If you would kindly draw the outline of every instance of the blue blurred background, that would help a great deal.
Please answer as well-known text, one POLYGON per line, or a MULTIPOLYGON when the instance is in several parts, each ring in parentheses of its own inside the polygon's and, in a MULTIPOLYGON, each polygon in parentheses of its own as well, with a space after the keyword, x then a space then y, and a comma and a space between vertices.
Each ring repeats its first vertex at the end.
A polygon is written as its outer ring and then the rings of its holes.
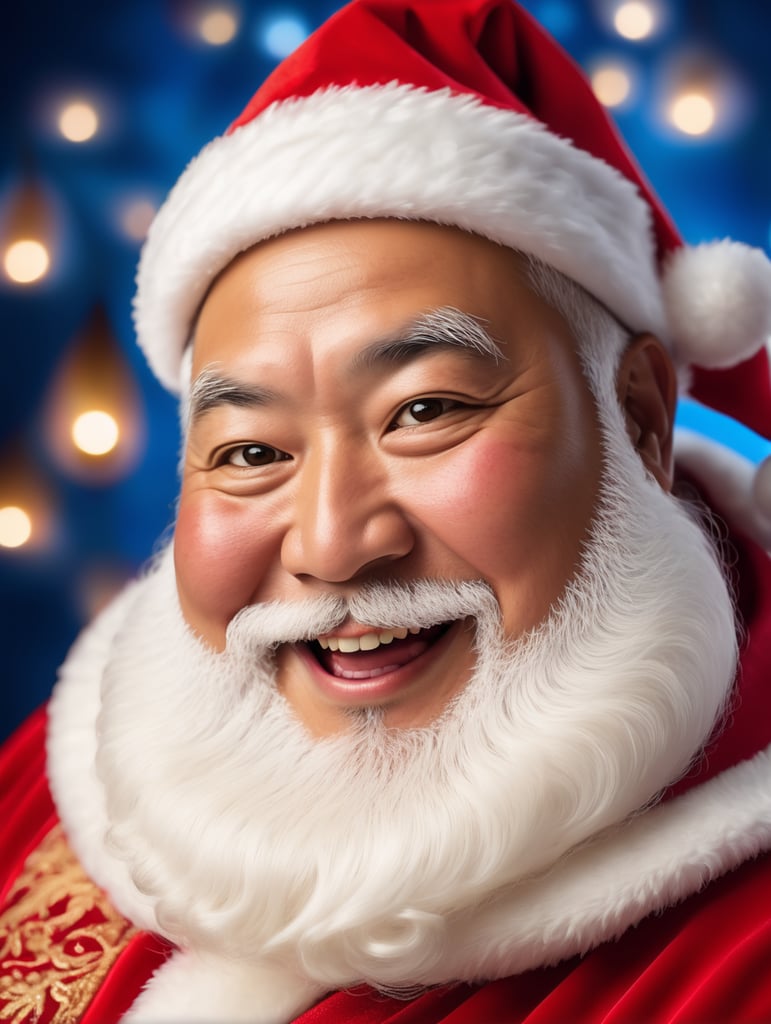
MULTIPOLYGON (((333 3, 194 0, 29 0, 4 6, 0 59, 4 131, 0 140, 0 325, 4 366, 0 407, 0 638, 2 642, 1 738, 49 694, 58 666, 81 626, 149 556, 172 522, 176 490, 177 416, 175 403, 152 378, 134 344, 130 314, 136 260, 150 217, 189 159, 236 115, 271 68, 339 5, 333 3)), ((761 0, 528 0, 526 5, 584 67, 689 242, 731 236, 768 250, 771 219, 771 110, 769 106, 771 3, 761 0)), ((768 443, 687 405, 680 422, 719 436, 756 461, 770 452, 768 443)))

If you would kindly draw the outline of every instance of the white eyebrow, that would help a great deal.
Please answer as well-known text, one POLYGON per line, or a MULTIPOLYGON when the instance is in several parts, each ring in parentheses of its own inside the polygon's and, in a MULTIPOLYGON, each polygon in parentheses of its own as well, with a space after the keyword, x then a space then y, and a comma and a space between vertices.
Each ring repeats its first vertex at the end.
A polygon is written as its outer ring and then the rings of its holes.
POLYGON ((371 368, 384 363, 401 363, 421 356, 439 348, 456 348, 498 365, 506 359, 499 345, 485 328, 481 320, 452 307, 442 307, 419 316, 408 325, 396 338, 375 342, 360 351, 351 363, 352 369, 371 368))
POLYGON ((218 371, 215 363, 205 367, 192 384, 189 400, 189 420, 191 424, 213 409, 223 405, 230 405, 242 407, 252 407, 265 405, 278 399, 277 393, 259 385, 237 380, 218 371))

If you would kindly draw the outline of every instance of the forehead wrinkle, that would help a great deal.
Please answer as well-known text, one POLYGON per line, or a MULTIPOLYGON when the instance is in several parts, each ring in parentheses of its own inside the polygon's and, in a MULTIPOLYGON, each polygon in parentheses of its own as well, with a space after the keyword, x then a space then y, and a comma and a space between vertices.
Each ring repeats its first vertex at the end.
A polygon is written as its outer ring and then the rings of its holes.
POLYGON ((379 368, 384 364, 400 364, 441 349, 456 349, 497 365, 507 359, 499 345, 488 332, 479 319, 452 307, 443 307, 418 316, 395 337, 375 342, 358 352, 351 362, 351 370, 370 370, 379 368))

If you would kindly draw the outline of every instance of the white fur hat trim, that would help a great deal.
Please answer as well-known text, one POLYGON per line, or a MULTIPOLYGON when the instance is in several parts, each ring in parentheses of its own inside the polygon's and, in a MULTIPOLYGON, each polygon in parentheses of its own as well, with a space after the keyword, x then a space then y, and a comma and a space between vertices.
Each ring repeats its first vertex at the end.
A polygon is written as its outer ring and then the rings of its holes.
POLYGON ((288 230, 330 220, 389 217, 450 224, 532 254, 584 286, 633 332, 651 331, 669 345, 679 363, 715 368, 734 365, 756 352, 771 337, 771 264, 762 251, 728 240, 673 251, 659 274, 652 228, 652 210, 631 181, 608 164, 554 134, 530 116, 488 105, 472 97, 393 83, 383 86, 328 88, 303 98, 274 103, 255 119, 210 143, 184 172, 152 225, 139 267, 134 316, 139 342, 158 378, 172 392, 184 391, 179 362, 202 300, 215 277, 241 250, 288 230))
POLYGON ((236 254, 257 242, 293 228, 335 219, 391 217, 451 224, 538 257, 583 285, 631 329, 666 335, 649 208, 633 184, 611 166, 552 133, 530 116, 490 106, 470 97, 393 83, 383 86, 329 88, 304 98, 274 104, 252 121, 211 142, 186 169, 151 228, 139 268, 135 318, 139 342, 161 382, 172 391, 180 391, 180 358, 201 302, 211 282, 236 254))

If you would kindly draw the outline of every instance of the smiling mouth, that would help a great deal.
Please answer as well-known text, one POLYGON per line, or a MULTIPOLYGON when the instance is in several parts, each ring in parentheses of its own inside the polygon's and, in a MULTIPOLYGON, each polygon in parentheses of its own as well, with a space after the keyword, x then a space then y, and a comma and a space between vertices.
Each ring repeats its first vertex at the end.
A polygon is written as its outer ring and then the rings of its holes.
POLYGON ((324 671, 335 678, 346 680, 364 680, 373 679, 402 668, 422 656, 453 626, 454 622, 447 622, 428 628, 415 627, 385 630, 373 630, 359 637, 328 636, 309 642, 306 647, 324 671))

